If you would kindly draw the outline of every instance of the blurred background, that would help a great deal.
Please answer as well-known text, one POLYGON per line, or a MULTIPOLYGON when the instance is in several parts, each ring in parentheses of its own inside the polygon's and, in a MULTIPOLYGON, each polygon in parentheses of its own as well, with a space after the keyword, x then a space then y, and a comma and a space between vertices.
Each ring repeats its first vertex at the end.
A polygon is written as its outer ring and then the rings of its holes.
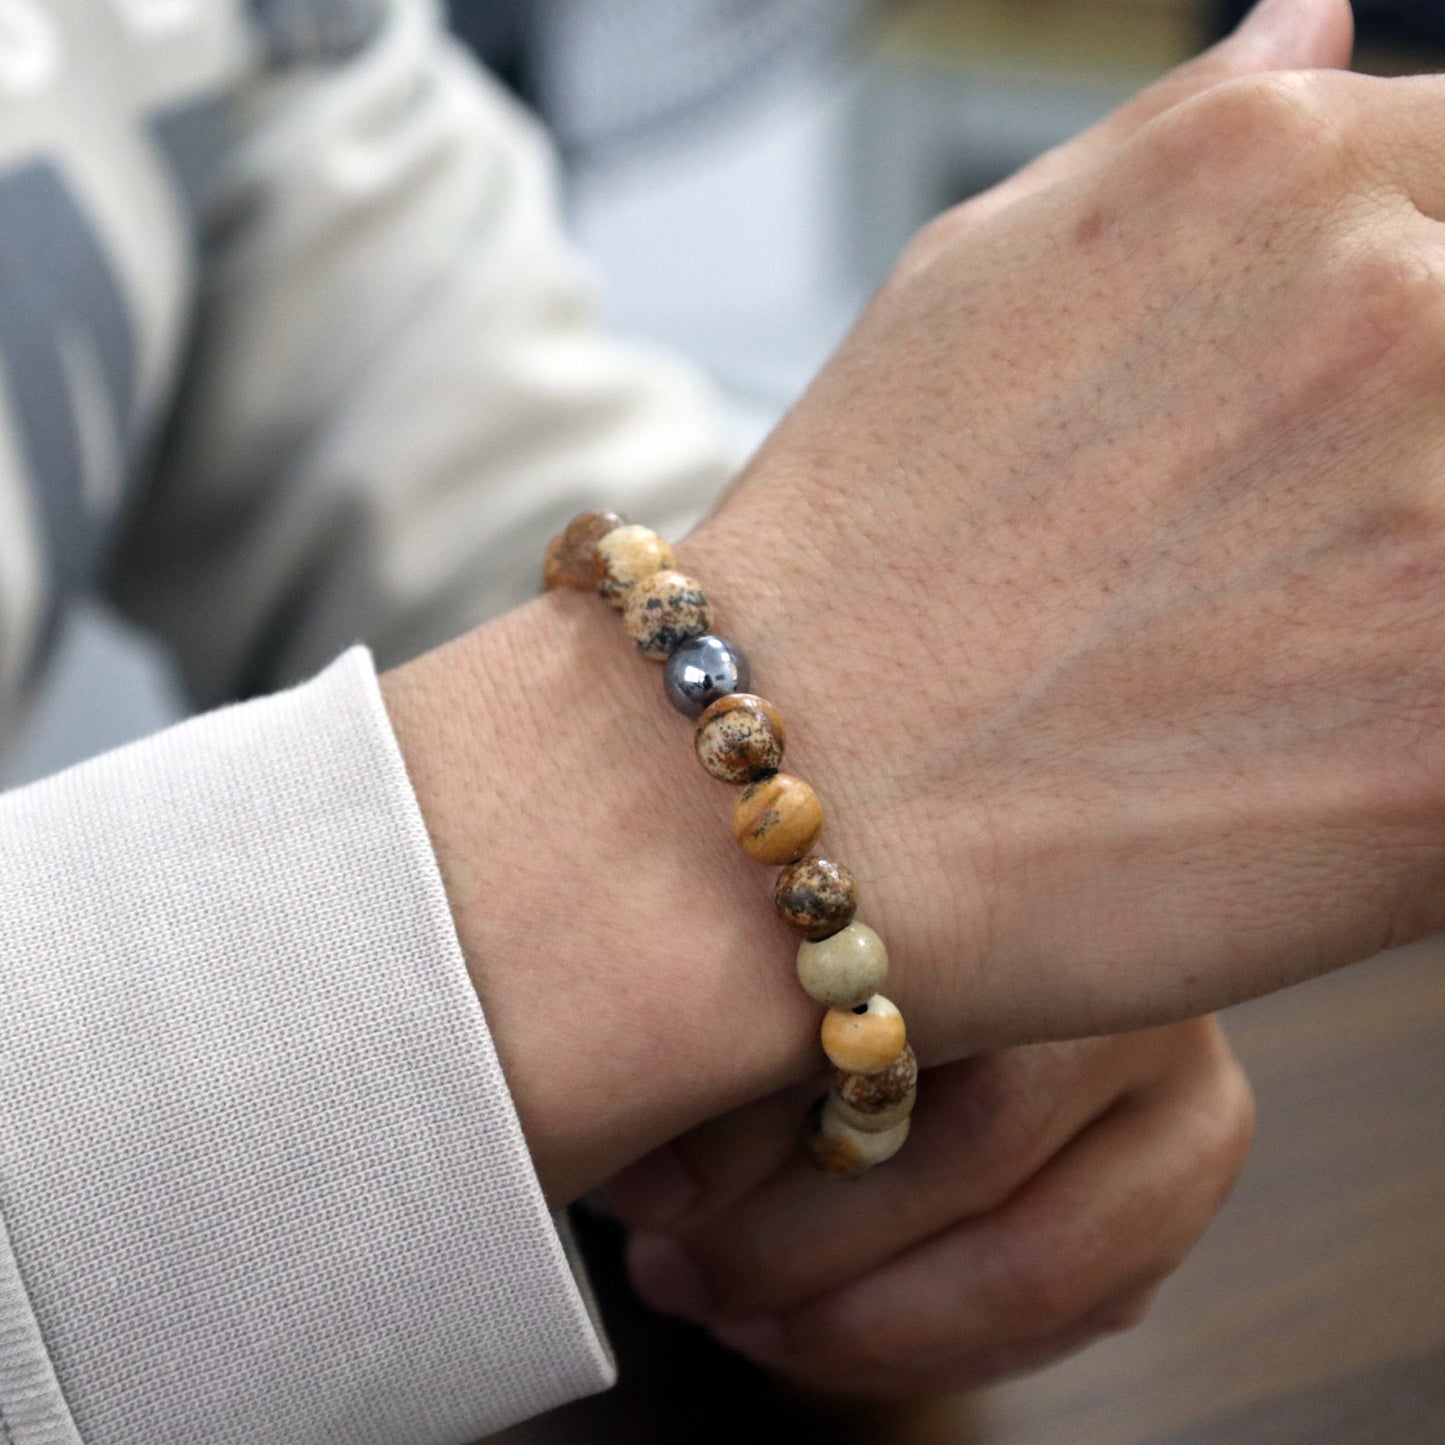
MULTIPOLYGON (((681 350, 705 370, 728 399, 740 459, 802 390, 916 226, 1078 129, 1229 27, 1247 7, 1236 0, 452 0, 454 27, 550 126, 561 148, 570 228, 595 266, 612 329, 681 350)), ((654 1318, 629 1301, 617 1268, 617 1240, 602 1220, 584 1225, 624 1367, 621 1389, 508 1434, 510 1444, 778 1439, 934 1445, 1443 1445, 1445 1422, 1445 1001, 1438 946, 1432 944, 1233 1012, 1231 1032, 1261 1095, 1260 1139, 1240 1192, 1144 1326, 1036 1379, 906 1409, 875 1409, 802 1398, 711 1349, 702 1335, 654 1318)), ((87 609, 74 619, 46 694, 6 780, 18 782, 165 724, 179 709, 165 662, 107 614, 87 609)), ((1361 68, 1387 73, 1437 69, 1445 58, 1445 0, 1357 0, 1361 68)))

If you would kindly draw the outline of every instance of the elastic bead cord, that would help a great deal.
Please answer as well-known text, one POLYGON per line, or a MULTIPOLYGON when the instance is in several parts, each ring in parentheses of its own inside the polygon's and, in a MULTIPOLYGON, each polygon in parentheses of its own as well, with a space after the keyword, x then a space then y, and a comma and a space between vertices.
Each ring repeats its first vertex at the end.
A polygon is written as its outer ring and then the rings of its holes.
POLYGON ((659 534, 608 511, 579 514, 548 546, 543 568, 545 586, 594 591, 622 614, 624 627, 644 656, 663 664, 665 693, 676 710, 695 720, 694 745, 699 762, 712 777, 739 789, 732 812, 733 835, 747 854, 765 865, 782 865, 774 890, 774 906, 781 921, 800 939, 797 974, 807 994, 827 1009, 821 1025, 821 1046, 835 1068, 829 1094, 809 1112, 803 1146, 819 1170, 847 1178, 891 1157, 905 1142, 916 1095, 917 1066, 899 1009, 879 992, 886 981, 889 960, 882 938, 857 918, 858 888, 847 866, 813 852, 824 823, 823 803, 805 781, 782 771, 788 731, 775 705, 750 692, 750 667, 739 649, 711 632, 714 611, 700 584, 676 570, 673 550, 659 534))

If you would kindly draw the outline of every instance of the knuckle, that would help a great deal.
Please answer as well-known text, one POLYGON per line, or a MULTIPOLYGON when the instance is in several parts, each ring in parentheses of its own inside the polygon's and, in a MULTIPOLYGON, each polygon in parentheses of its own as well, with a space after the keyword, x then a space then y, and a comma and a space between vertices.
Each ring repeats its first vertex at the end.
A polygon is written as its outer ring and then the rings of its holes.
POLYGON ((1209 177, 1229 186, 1233 193, 1284 190, 1298 192, 1303 182, 1337 185, 1350 173, 1351 144, 1331 95, 1331 81, 1320 73, 1283 71, 1239 77, 1222 82, 1167 115, 1154 132, 1171 165, 1182 167, 1177 174, 1209 177))
POLYGON ((1337 315, 1344 318, 1344 334, 1340 339, 1341 353, 1357 372, 1386 357, 1402 378, 1419 370, 1434 383, 1445 360, 1445 260, 1436 250, 1394 234, 1372 245, 1355 244, 1340 271, 1337 315))
POLYGON ((1293 157, 1301 159, 1333 154, 1341 133, 1317 72, 1281 71, 1240 77, 1220 84, 1204 94, 1198 115, 1205 128, 1205 137, 1244 147, 1253 152, 1263 149, 1271 152, 1271 161, 1293 157))
POLYGON ((1231 1057, 1227 1056, 1221 1068, 1220 1099, 1215 1124, 1206 1145, 1224 1194, 1231 1190, 1244 1165, 1253 1141, 1256 1123, 1256 1109, 1253 1089, 1242 1067, 1231 1057))
POLYGON ((941 213, 924 224, 909 240, 895 266, 892 280, 906 281, 926 271, 937 259, 955 246, 971 226, 972 218, 970 203, 965 202, 941 213))
POLYGON ((1256 1116, 1253 1091, 1248 1078, 1219 1034, 1214 1060, 1201 1086, 1196 1089, 1190 1107, 1175 1120, 1182 1155, 1189 1163, 1173 1187, 1175 1202, 1170 1212, 1174 1227, 1167 1232, 1168 1248, 1157 1264, 1165 1274, 1181 1263, 1235 1186, 1247 1158, 1253 1140, 1256 1116))

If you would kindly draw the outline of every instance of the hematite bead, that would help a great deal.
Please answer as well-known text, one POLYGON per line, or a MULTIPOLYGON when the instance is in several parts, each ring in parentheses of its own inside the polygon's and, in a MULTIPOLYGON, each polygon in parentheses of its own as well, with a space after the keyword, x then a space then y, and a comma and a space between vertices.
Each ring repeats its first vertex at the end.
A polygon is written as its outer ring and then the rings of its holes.
POLYGON ((709 633, 683 643, 672 653, 665 666, 664 681, 667 695, 673 706, 685 715, 696 719, 715 699, 731 693, 746 691, 749 685, 750 673, 747 661, 741 652, 723 639, 709 633))

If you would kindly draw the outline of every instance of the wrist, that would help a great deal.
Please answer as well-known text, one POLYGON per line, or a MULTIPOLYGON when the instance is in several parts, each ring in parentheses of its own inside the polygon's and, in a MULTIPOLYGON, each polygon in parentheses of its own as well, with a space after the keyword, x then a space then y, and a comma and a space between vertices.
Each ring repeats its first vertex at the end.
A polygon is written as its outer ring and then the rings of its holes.
POLYGON ((625 643, 607 609, 581 594, 551 593, 383 677, 383 694, 433 842, 471 979, 480 996, 544 1190, 556 1207, 638 1156, 704 1119, 804 1077, 817 1066, 815 1011, 793 979, 794 944, 770 908, 770 875, 738 850, 727 827, 730 793, 696 766, 688 723, 665 704, 659 670, 625 643))

